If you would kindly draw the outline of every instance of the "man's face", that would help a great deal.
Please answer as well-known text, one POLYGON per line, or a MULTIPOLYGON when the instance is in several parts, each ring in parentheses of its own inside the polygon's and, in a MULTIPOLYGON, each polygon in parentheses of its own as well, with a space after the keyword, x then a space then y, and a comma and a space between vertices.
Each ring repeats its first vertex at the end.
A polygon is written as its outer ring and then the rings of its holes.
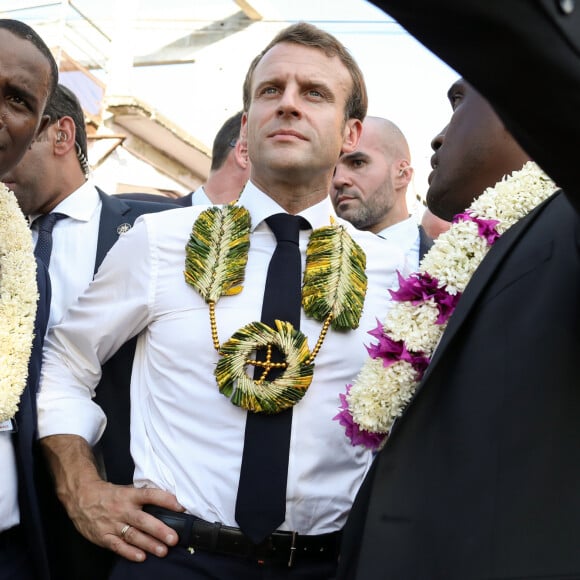
POLYGON ((250 108, 242 121, 242 136, 247 139, 248 151, 252 166, 252 177, 257 185, 272 180, 286 180, 297 183, 303 182, 308 183, 323 177, 327 188, 329 175, 340 154, 351 126, 359 121, 350 120, 345 123, 345 104, 352 85, 352 81, 347 69, 337 57, 328 57, 321 50, 292 43, 279 43, 266 53, 255 69, 252 80, 250 108))
POLYGON ((45 129, 32 144, 16 166, 1 176, 1 180, 14 193, 22 211, 25 215, 49 213, 58 202, 58 192, 55 188, 54 174, 57 169, 53 153, 54 143, 58 128, 56 122, 45 129))
POLYGON ((21 38, 4 29, 0 29, 0 176, 15 165, 24 154, 39 128, 50 88, 50 66, 45 56, 29 41, 21 38))
POLYGON ((396 202, 394 176, 396 161, 389 156, 382 144, 382 138, 376 126, 367 119, 363 125, 363 130, 356 151, 341 156, 336 166, 331 189, 331 198, 338 216, 350 222, 357 228, 378 233, 383 228, 381 224, 396 202))
POLYGON ((458 213, 462 212, 488 187, 495 185, 510 169, 505 165, 504 160, 510 158, 515 143, 493 110, 484 98, 464 80, 460 79, 448 90, 448 97, 453 109, 451 120, 445 129, 434 138, 431 145, 435 152, 431 159, 433 170, 429 176, 429 188, 427 194, 427 203, 432 212, 443 219, 450 220, 458 213))

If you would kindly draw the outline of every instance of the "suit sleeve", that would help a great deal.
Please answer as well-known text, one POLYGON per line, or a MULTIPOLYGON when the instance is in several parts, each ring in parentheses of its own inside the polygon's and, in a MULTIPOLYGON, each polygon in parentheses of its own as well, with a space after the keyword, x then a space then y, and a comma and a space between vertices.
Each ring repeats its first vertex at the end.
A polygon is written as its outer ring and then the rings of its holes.
POLYGON ((580 7, 563 0, 437 0, 378 0, 373 2, 400 23, 405 29, 462 75, 490 101, 506 126, 532 158, 567 192, 580 198, 580 165, 576 159, 580 145, 580 7))

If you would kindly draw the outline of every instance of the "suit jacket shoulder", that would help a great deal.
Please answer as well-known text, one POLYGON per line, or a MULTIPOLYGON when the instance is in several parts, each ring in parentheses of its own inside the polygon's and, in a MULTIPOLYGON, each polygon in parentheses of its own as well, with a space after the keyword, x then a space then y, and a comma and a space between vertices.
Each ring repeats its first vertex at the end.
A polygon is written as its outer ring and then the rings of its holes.
POLYGON ((116 194, 115 197, 120 199, 127 200, 164 203, 172 203, 179 206, 188 206, 192 205, 191 200, 193 191, 188 194, 177 198, 160 195, 145 193, 130 193, 116 194))
POLYGON ((143 214, 167 210, 176 208, 176 204, 168 202, 164 203, 126 199, 121 199, 117 196, 110 196, 98 188, 97 189, 102 203, 96 259, 95 260, 95 273, 107 253, 113 245, 118 239, 119 235, 123 234, 131 228, 136 218, 143 214))

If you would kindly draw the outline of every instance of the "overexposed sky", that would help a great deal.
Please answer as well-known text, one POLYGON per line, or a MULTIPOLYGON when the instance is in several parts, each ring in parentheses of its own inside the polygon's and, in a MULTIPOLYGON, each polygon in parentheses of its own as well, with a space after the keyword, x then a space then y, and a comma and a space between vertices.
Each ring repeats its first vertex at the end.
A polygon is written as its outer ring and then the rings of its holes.
POLYGON ((58 1, 0 0, 0 13, 5 17, 23 19, 38 29, 50 46, 62 46, 81 62, 87 59, 103 68, 90 67, 92 72, 106 83, 108 95, 137 97, 210 148, 215 134, 223 122, 242 107, 242 83, 249 64, 279 30, 291 23, 301 20, 308 21, 334 34, 348 47, 364 72, 369 92, 369 114, 386 117, 397 123, 409 141, 415 173, 410 199, 425 192, 431 154, 430 141, 448 122, 451 111, 446 98, 447 89, 458 75, 411 37, 387 15, 366 0, 247 0, 263 18, 231 34, 215 43, 206 43, 208 27, 228 26, 228 18, 241 12, 235 0, 76 0, 71 4, 58 1), (142 67, 132 67, 133 58, 148 56, 175 42, 183 42, 191 63, 142 67), (195 45, 201 39, 201 47, 195 45))
POLYGON ((263 21, 202 50, 196 56, 196 64, 133 69, 132 91, 209 146, 222 122, 241 107, 241 87, 248 65, 256 54, 267 44, 274 34, 290 22, 306 20, 334 34, 348 47, 364 72, 369 92, 369 114, 386 117, 397 123, 409 141, 415 169, 415 178, 410 198, 424 194, 430 169, 430 139, 448 123, 451 111, 446 96, 447 89, 458 75, 410 36, 388 16, 373 5, 363 0, 254 0, 250 3, 263 14, 263 21))

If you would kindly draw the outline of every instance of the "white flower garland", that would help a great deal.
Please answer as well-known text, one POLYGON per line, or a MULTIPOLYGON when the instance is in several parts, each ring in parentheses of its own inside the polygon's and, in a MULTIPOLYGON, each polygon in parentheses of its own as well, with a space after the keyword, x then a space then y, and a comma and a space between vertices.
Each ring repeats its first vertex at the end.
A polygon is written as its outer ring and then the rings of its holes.
POLYGON ((359 444, 372 448, 379 448, 384 442, 395 419, 400 416, 411 399, 419 383, 460 296, 477 268, 497 238, 555 191, 557 186, 533 163, 528 161, 521 170, 502 180, 493 188, 488 188, 470 207, 466 212, 457 216, 451 228, 439 236, 431 249, 421 262, 419 271, 404 279, 400 278, 399 290, 391 292, 395 304, 383 323, 369 333, 379 341, 368 348, 370 358, 366 362, 352 385, 347 385, 346 393, 341 396, 341 411, 335 418, 343 425, 353 445, 359 444))
POLYGON ((36 264, 33 253, 33 245, 30 230, 12 192, 0 183, 0 421, 11 419, 17 412, 21 395, 26 385, 29 361, 31 352, 38 295, 36 279, 36 264))

